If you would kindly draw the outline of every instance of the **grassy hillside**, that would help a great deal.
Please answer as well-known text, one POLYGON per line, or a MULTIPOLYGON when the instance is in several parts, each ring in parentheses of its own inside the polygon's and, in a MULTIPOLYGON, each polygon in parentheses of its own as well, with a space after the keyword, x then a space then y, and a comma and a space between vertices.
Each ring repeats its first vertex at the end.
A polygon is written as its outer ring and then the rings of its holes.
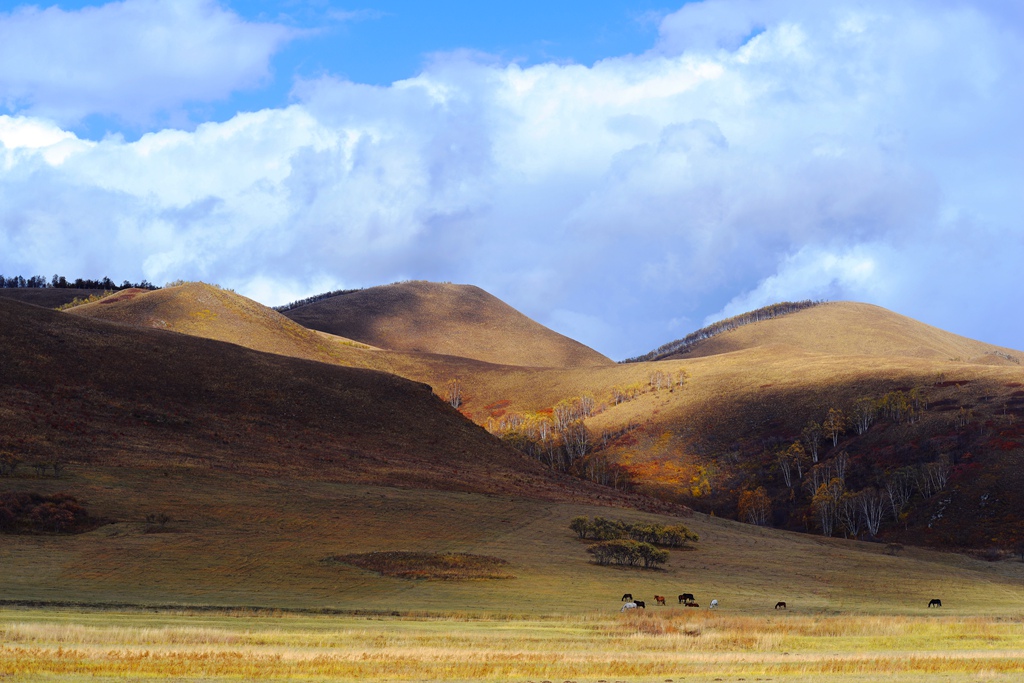
POLYGON ((527 490, 538 497, 575 495, 560 482, 459 415, 423 385, 375 371, 342 367, 258 352, 206 339, 92 320, 0 299, 0 452, 22 460, 24 472, 34 463, 65 462, 71 467, 137 467, 152 471, 154 477, 209 469, 275 477, 284 473, 317 479, 368 482, 496 492, 527 490))
MULTIPOLYGON (((188 322, 207 315, 200 296, 177 296, 178 329, 255 346, 262 339, 274 339, 276 352, 348 365, 378 369, 430 385, 442 397, 448 382, 456 378, 463 388, 462 415, 521 445, 522 423, 551 422, 554 406, 573 397, 590 396, 595 410, 585 421, 590 433, 589 454, 566 468, 605 482, 608 463, 623 467, 637 490, 722 516, 741 518, 740 497, 763 487, 770 502, 769 523, 788 529, 816 532, 813 477, 803 470, 795 483, 785 483, 779 454, 798 441, 811 423, 823 424, 832 409, 846 418, 834 447, 831 438, 819 438, 822 463, 845 451, 849 466, 846 493, 882 486, 898 471, 909 477, 946 462, 946 479, 937 491, 922 489, 916 481, 907 504, 883 523, 880 535, 888 540, 1008 551, 1024 540, 1024 485, 1017 462, 1024 454, 1024 369, 1017 362, 1024 354, 953 335, 874 306, 844 302, 824 304, 725 332, 699 343, 679 360, 557 368, 502 365, 457 356, 357 348, 343 343, 318 356, 323 344, 301 331, 293 335, 282 317, 232 293, 210 288, 229 310, 240 310, 232 326, 188 322), (908 417, 886 416, 879 403, 900 395, 918 404, 908 417), (852 420, 857 407, 870 404, 872 412, 869 428, 858 434, 852 420), (682 372, 687 376, 683 387, 674 381, 682 372)), ((145 298, 123 302, 125 311, 145 298)), ((153 320, 132 312, 131 320, 153 320)), ((84 311, 99 310, 105 304, 93 304, 84 311)))
POLYGON ((1017 614, 1024 605, 1024 565, 1018 562, 990 563, 962 556, 911 548, 897 556, 887 555, 886 546, 788 533, 695 514, 685 519, 517 496, 348 484, 291 477, 252 477, 221 471, 155 473, 130 467, 71 468, 62 480, 19 478, 14 484, 35 489, 71 490, 92 509, 117 522, 78 536, 7 536, 0 548, 0 590, 6 600, 164 605, 181 604, 402 612, 553 614, 618 611, 624 591, 648 602, 650 610, 683 611, 682 606, 656 607, 652 596, 693 592, 704 607, 712 597, 731 613, 771 614, 776 601, 785 599, 792 614, 813 614, 832 611, 926 615, 928 599, 940 597, 948 614, 1017 614), (567 525, 580 515, 621 517, 634 521, 686 524, 702 537, 692 550, 674 550, 662 571, 597 566, 567 525), (513 579, 438 581, 391 578, 353 566, 323 561, 335 555, 392 550, 471 553, 503 558, 513 579), (152 533, 144 518, 161 511, 172 519, 162 531, 152 533))
POLYGON ((687 353, 666 358, 703 357, 766 346, 776 347, 782 352, 788 349, 801 352, 844 356, 905 357, 999 365, 1019 365, 1024 355, 1019 352, 966 338, 924 324, 874 305, 852 302, 834 302, 820 304, 773 319, 745 325, 697 343, 687 353))
POLYGON ((537 367, 568 367, 610 365, 609 359, 593 350, 539 324, 477 287, 416 281, 370 288, 332 297, 285 311, 285 315, 305 327, 349 338, 390 350, 458 356, 497 364, 537 367))
POLYGON ((0 297, 48 308, 54 308, 69 303, 75 299, 86 299, 91 296, 98 296, 103 294, 105 290, 97 289, 49 288, 0 288, 0 297))
POLYGON ((122 291, 99 301, 74 307, 67 313, 94 319, 164 330, 238 344, 255 350, 306 359, 343 364, 353 348, 366 349, 366 345, 304 328, 273 310, 238 294, 209 284, 194 282, 152 291, 135 289, 122 291))

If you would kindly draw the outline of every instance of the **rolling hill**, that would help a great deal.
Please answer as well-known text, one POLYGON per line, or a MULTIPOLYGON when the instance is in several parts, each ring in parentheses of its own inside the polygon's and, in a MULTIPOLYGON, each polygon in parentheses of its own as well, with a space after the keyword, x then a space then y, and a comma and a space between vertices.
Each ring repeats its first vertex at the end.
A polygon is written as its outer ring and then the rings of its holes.
POLYGON ((769 320, 747 324, 696 343, 686 353, 669 355, 665 359, 704 357, 762 347, 772 346, 796 352, 846 356, 902 357, 1001 365, 1019 364, 1022 353, 952 334, 874 305, 852 302, 831 302, 820 304, 769 320))
POLYGON ((903 518, 885 524, 880 539, 951 547, 1007 547, 1021 527, 1024 371, 1010 359, 1005 366, 941 356, 947 352, 985 354, 990 347, 949 338, 890 314, 863 318, 860 334, 872 338, 871 324, 887 329, 890 355, 858 353, 860 341, 807 342, 845 319, 824 314, 857 310, 856 305, 822 306, 819 315, 769 321, 748 340, 718 352, 656 362, 569 367, 517 367, 452 356, 361 348, 340 343, 349 363, 385 361, 407 376, 458 376, 467 384, 465 412, 496 430, 514 413, 545 412, 560 400, 590 392, 597 402, 589 427, 593 457, 618 462, 633 475, 632 494, 550 471, 506 446, 439 400, 425 386, 390 374, 292 355, 315 353, 316 340, 231 292, 201 287, 126 297, 101 307, 70 315, 0 298, 0 453, 23 460, 13 475, 0 477, 0 491, 67 492, 108 524, 78 536, 5 536, 0 548, 0 594, 12 601, 251 606, 384 611, 547 611, 615 609, 622 591, 726 595, 730 608, 758 611, 785 597, 799 610, 915 611, 934 595, 955 595, 977 609, 1002 614, 1024 605, 1024 566, 916 549, 891 557, 883 545, 824 538, 817 533, 806 489, 782 483, 775 452, 798 438, 806 423, 862 398, 916 390, 928 394, 914 420, 896 421, 880 413, 864 434, 848 428, 820 454, 822 463, 848 452, 847 486, 856 491, 895 469, 931 463, 945 454, 953 470, 941 491, 915 492, 903 518), (598 567, 567 528, 577 514, 676 524, 682 508, 650 500, 643 492, 704 510, 681 519, 702 536, 694 551, 673 551, 662 573, 598 567), (479 553, 507 560, 514 579, 462 582, 402 580, 325 560, 333 555, 384 550, 479 553), (773 530, 733 521, 740 492, 762 486, 771 498, 773 530), (656 373, 676 377, 682 369, 686 383, 654 386, 656 373), (642 385, 628 400, 613 401, 614 387, 642 385), (277 354, 241 348, 256 338, 277 354), (166 529, 145 521, 157 512, 169 519, 166 529), (201 338, 214 333, 238 343, 201 338))
POLYGON ((370 348, 347 339, 306 329, 273 310, 235 293, 209 284, 193 282, 152 291, 134 289, 124 290, 98 301, 68 309, 68 314, 136 326, 166 330, 199 337, 238 344, 254 350, 342 365, 351 348, 370 348))
POLYGON ((94 320, 0 299, 0 393, 0 450, 29 464, 62 461, 81 467, 131 467, 161 472, 219 470, 262 476, 291 475, 318 479, 484 491, 523 490, 537 497, 584 494, 575 481, 556 478, 459 415, 431 392, 429 387, 384 373, 253 351, 234 345, 192 336, 94 320))
POLYGON ((611 365, 612 361, 592 349, 542 326, 483 290, 473 286, 413 281, 365 289, 331 297, 285 311, 286 316, 305 327, 353 339, 373 346, 396 351, 437 354, 478 360, 496 364, 532 367, 582 367, 611 365))
MULTIPOLYGON (((470 357, 371 347, 310 330, 250 300, 209 285, 191 285, 77 307, 78 315, 100 316, 134 325, 163 327, 275 353, 338 365, 376 369, 430 385, 440 397, 451 378, 463 385, 462 415, 523 448, 523 425, 550 421, 555 405, 589 395, 595 408, 585 422, 590 436, 587 457, 563 468, 603 482, 609 464, 623 468, 637 491, 720 516, 741 517, 739 501, 744 492, 764 488, 770 500, 773 526, 816 532, 812 495, 803 473, 796 484, 783 484, 777 454, 800 439, 808 424, 824 422, 832 409, 846 418, 834 445, 821 446, 822 462, 843 451, 850 458, 848 490, 852 493, 883 486, 887 477, 948 461, 956 496, 914 493, 897 521, 894 516, 882 526, 881 537, 948 547, 1013 546, 1024 534, 1024 486, 1014 462, 1024 451, 1024 434, 1014 422, 1024 416, 1024 371, 1018 363, 1022 353, 953 335, 875 306, 848 302, 828 303, 739 327, 696 343, 687 353, 650 362, 553 367, 502 365, 470 357), (887 417, 881 404, 900 395, 918 402, 910 419, 887 417), (856 406, 871 404, 871 424, 860 434, 851 419, 856 406), (981 507, 969 501, 982 498, 996 502, 981 507)), ((370 292, 365 290, 315 302, 296 311, 370 292)), ((461 296, 465 288, 437 285, 448 296, 461 296)), ((403 291, 432 289, 424 283, 409 283, 403 291)), ((491 334, 487 328, 468 342, 472 346, 491 334)))

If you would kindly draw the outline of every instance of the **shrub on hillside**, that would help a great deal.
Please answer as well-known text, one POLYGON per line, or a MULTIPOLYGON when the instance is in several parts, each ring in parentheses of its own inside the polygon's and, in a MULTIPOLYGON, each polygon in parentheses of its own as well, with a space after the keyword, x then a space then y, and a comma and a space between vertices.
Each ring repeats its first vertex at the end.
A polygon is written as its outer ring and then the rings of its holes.
POLYGON ((85 508, 71 495, 60 493, 51 495, 23 492, 0 493, 0 533, 80 533, 96 526, 95 520, 89 516, 85 508))
POLYGON ((587 517, 579 516, 570 521, 570 528, 582 539, 589 539, 600 541, 627 539, 650 544, 677 548, 686 546, 690 542, 699 540, 699 536, 683 525, 633 524, 620 520, 611 520, 596 516, 592 522, 587 517))
POLYGON ((659 549, 648 543, 625 539, 618 539, 595 543, 588 548, 587 552, 593 555, 597 563, 603 565, 614 563, 625 566, 642 566, 646 568, 652 568, 667 561, 669 556, 668 550, 659 549))

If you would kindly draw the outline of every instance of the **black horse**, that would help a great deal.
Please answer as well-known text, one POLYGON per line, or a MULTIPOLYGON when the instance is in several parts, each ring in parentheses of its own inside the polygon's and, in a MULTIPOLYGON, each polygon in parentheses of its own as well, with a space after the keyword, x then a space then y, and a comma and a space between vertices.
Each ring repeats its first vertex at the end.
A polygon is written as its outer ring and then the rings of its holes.
POLYGON ((678 596, 679 603, 684 604, 695 601, 695 596, 691 593, 683 593, 678 596))
POLYGON ((633 601, 633 598, 631 593, 625 593, 622 598, 621 601, 633 601))
POLYGON ((635 603, 638 608, 644 608, 645 610, 645 603, 644 601, 636 600, 635 603))
POLYGON ((941 600, 939 599, 931 599, 928 605, 929 608, 934 607, 941 607, 942 605, 941 600))

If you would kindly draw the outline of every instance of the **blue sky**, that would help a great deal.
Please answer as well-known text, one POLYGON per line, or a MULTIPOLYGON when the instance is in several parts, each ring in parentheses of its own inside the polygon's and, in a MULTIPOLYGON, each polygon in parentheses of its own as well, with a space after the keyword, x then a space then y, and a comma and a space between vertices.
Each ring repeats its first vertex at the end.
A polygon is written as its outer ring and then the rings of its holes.
MULTIPOLYGON (((273 55, 269 76, 257 86, 237 91, 220 100, 190 103, 190 122, 176 121, 178 125, 228 120, 238 112, 288 105, 295 79, 313 79, 327 74, 356 82, 383 86, 417 75, 437 54, 468 51, 483 59, 527 65, 550 62, 590 64, 605 58, 647 51, 657 37, 658 24, 672 5, 632 0, 542 2, 535 0, 516 2, 413 2, 399 0, 342 5, 326 2, 278 2, 262 1, 220 3, 250 22, 279 24, 294 29, 297 34, 273 55)), ((94 139, 115 131, 133 140, 156 126, 93 115, 71 126, 75 132, 94 139)), ((84 1, 56 5, 65 10, 80 10, 93 5, 84 1)))
POLYGON ((249 2, 124 0, 111 2, 0 6, 0 272, 140 280, 204 279, 273 305, 322 291, 416 278, 477 284, 540 321, 615 358, 639 354, 721 317, 784 299, 850 299, 875 303, 957 333, 1024 349, 1024 320, 1014 314, 1024 253, 1024 137, 1019 133, 1024 97, 1024 8, 1011 0, 707 0, 685 3, 610 2, 418 3, 249 2))

